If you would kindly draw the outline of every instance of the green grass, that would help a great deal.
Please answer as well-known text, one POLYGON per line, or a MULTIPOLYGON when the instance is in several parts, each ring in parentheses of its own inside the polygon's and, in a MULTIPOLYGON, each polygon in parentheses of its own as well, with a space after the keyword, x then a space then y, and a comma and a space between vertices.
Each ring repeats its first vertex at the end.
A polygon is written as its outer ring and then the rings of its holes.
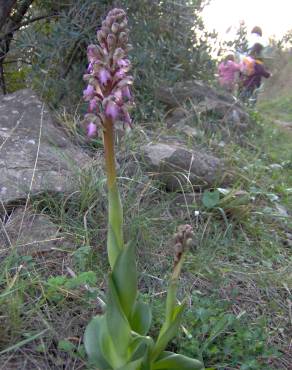
MULTIPOLYGON (((124 205, 126 239, 136 241, 140 275, 140 286, 144 299, 154 306, 155 322, 152 332, 155 336, 161 318, 167 278, 172 264, 172 251, 171 238, 178 224, 189 223, 194 227, 196 243, 186 258, 179 298, 186 296, 187 308, 182 329, 178 337, 171 345, 183 353, 203 358, 207 369, 288 369, 291 358, 289 354, 289 326, 291 322, 291 308, 289 304, 291 282, 291 249, 288 245, 288 234, 292 227, 291 218, 279 214, 279 205, 292 214, 292 134, 282 130, 258 113, 253 112, 253 126, 239 141, 233 132, 228 136, 220 130, 207 130, 204 135, 197 138, 188 138, 183 134, 177 135, 190 146, 210 147, 218 156, 225 158, 235 175, 235 183, 227 195, 220 193, 219 203, 207 208, 198 198, 196 203, 188 202, 187 194, 182 195, 165 192, 162 186, 145 176, 142 163, 136 162, 131 179, 127 174, 127 166, 134 163, 147 127, 137 127, 129 140, 120 143, 121 151, 126 151, 120 171, 120 187, 124 205), (178 195, 181 201, 176 206, 178 195)), ((79 191, 66 197, 43 196, 33 200, 34 211, 47 214, 71 241, 44 255, 22 256, 14 252, 1 258, 0 329, 0 362, 8 368, 40 369, 85 369, 86 365, 82 338, 85 326, 91 316, 101 310, 106 291, 107 259, 105 253, 106 227, 106 201, 105 177, 101 169, 92 169, 83 173, 75 172, 79 182, 79 191)), ((165 135, 166 131, 163 124, 159 122, 155 136, 165 135)), ((205 123, 197 121, 193 123, 203 131, 205 123)), ((270 112, 266 105, 265 112, 270 112)))

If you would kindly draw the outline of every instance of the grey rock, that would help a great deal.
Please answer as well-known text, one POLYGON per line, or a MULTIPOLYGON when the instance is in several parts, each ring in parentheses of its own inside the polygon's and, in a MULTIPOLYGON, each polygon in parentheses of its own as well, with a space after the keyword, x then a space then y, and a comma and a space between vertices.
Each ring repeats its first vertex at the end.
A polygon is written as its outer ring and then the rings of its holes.
POLYGON ((284 129, 291 130, 292 130, 292 122, 287 122, 279 120, 275 120, 275 123, 280 127, 284 129))
POLYGON ((77 189, 75 181, 77 171, 86 166, 89 161, 89 157, 77 147, 72 144, 64 132, 54 124, 52 117, 45 105, 41 102, 33 91, 26 89, 1 97, 0 102, 0 200, 3 204, 14 203, 22 199, 44 192, 72 192, 77 189))
POLYGON ((199 149, 190 149, 180 144, 159 142, 158 144, 150 143, 142 147, 142 154, 147 171, 155 178, 159 179, 170 191, 188 191, 197 186, 214 186, 230 180, 230 176, 226 172, 223 161, 199 149))
MULTIPOLYGON (((156 92, 157 99, 166 104, 169 109, 173 109, 179 107, 188 100, 192 100, 196 107, 196 113, 215 114, 218 118, 222 119, 223 123, 245 123, 249 122, 249 117, 239 102, 235 100, 233 96, 227 93, 222 92, 218 92, 214 89, 200 81, 193 80, 191 81, 178 82, 171 87, 159 87, 156 92)), ((173 120, 177 119, 175 116, 173 120)), ((180 108, 182 113, 183 110, 180 108)))

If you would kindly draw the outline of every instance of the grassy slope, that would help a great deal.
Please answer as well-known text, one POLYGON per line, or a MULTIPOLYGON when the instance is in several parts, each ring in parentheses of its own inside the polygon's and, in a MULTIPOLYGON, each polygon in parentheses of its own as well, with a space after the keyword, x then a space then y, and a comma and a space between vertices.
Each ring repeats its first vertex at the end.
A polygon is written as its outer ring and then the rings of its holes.
MULTIPOLYGON (((169 241, 178 223, 187 222, 194 226, 197 238, 196 247, 191 250, 185 265, 181 294, 186 294, 188 306, 182 331, 172 346, 182 352, 203 358, 208 369, 288 369, 292 359, 289 353, 289 324, 291 326, 291 250, 288 240, 292 219, 279 213, 279 205, 292 212, 292 161, 292 133, 276 126, 268 117, 254 113, 254 127, 238 145, 235 137, 220 146, 221 135, 210 133, 201 139, 201 144, 210 146, 230 162, 237 179, 233 191, 242 191, 236 204, 225 198, 220 208, 206 209, 200 202, 175 206, 175 194, 166 193, 144 175, 140 165, 131 179, 124 176, 121 185, 125 208, 125 232, 127 239, 137 240, 141 278, 140 283, 145 299, 153 304, 156 319, 152 330, 155 335, 161 316, 167 274, 171 265, 171 249, 169 241)), ((99 309, 96 295, 103 299, 107 267, 104 251, 106 202, 103 175, 94 171, 80 176, 80 193, 72 195, 70 199, 56 199, 48 196, 34 201, 34 208, 49 215, 70 236, 74 250, 66 248, 43 255, 22 257, 13 252, 1 260, 0 333, 0 369, 76 369, 85 368, 82 334, 90 316, 99 309), (77 278, 71 279, 67 266, 77 274, 77 278), (85 284, 92 286, 91 290, 85 289, 85 284)), ((143 138, 143 132, 137 127, 131 140, 126 144, 130 153, 136 153, 143 138)), ((274 118, 282 114, 277 105, 273 109, 274 118)), ((262 107, 270 115, 270 102, 262 107)), ((161 133, 165 131, 161 124, 161 133)))

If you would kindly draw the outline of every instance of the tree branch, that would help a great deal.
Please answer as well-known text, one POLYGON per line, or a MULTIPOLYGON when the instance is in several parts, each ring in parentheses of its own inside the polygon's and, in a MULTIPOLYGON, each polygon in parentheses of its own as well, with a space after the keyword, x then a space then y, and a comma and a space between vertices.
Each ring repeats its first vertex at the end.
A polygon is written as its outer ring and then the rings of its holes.
POLYGON ((1 37, 4 38, 8 36, 10 34, 18 30, 22 27, 24 27, 28 25, 37 21, 45 19, 54 17, 58 17, 60 15, 56 14, 46 14, 48 15, 43 15, 32 18, 29 19, 19 24, 12 28, 6 33, 1 37))
POLYGON ((14 59, 12 60, 4 61, 3 64, 8 64, 20 62, 25 64, 32 65, 32 63, 23 59, 14 59))

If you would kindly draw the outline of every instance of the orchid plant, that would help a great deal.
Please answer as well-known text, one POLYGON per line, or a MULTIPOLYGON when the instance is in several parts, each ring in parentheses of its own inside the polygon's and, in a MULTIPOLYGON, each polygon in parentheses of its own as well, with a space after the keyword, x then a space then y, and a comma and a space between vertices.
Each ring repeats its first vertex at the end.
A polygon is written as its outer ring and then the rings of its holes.
POLYGON ((108 188, 108 228, 107 249, 109 262, 111 269, 108 280, 108 293, 107 304, 104 314, 94 317, 87 326, 84 338, 85 348, 91 364, 101 370, 145 370, 172 369, 181 370, 200 369, 204 366, 200 361, 170 352, 165 350, 169 342, 177 333, 185 304, 177 304, 176 296, 178 281, 185 253, 192 240, 192 228, 188 225, 181 226, 175 236, 175 252, 174 267, 169 283, 166 304, 165 319, 158 336, 156 340, 147 335, 151 325, 151 312, 149 306, 138 299, 137 273, 135 257, 135 252, 133 244, 124 244, 122 228, 123 220, 123 213, 117 183, 114 146, 115 136, 115 128, 119 125, 125 129, 131 127, 131 120, 128 109, 134 104, 130 90, 133 80, 128 74, 132 65, 126 56, 130 48, 128 42, 129 30, 127 26, 127 19, 125 11, 121 9, 114 9, 109 12, 100 29, 97 33, 98 45, 89 45, 87 53, 89 64, 84 79, 89 83, 84 92, 84 98, 89 104, 88 113, 85 117, 88 137, 93 137, 101 131, 103 136, 108 188))

